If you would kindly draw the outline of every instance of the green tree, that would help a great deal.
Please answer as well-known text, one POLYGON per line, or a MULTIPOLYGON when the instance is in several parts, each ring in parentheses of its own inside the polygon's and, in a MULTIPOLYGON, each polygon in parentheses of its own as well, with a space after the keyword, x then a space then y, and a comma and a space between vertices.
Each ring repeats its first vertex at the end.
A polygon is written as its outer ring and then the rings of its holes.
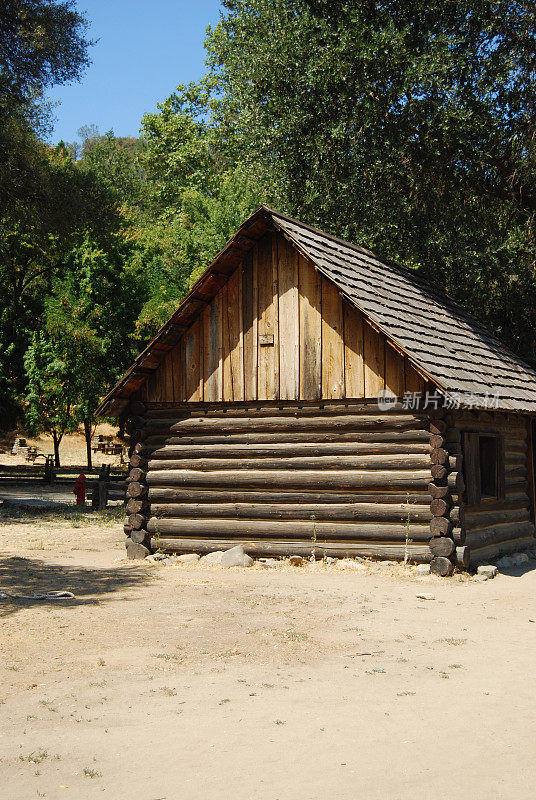
POLYGON ((59 2, 55 0, 4 0, 0 14, 0 92, 3 107, 8 103, 12 105, 31 104, 36 93, 51 85, 64 83, 79 79, 89 62, 88 48, 91 43, 86 37, 88 22, 84 15, 77 11, 74 0, 59 2))
POLYGON ((189 270, 181 261, 181 255, 177 240, 175 227, 168 222, 156 219, 148 222, 138 229, 135 236, 133 254, 128 269, 138 288, 138 297, 142 299, 142 305, 135 323, 135 338, 138 348, 152 338, 164 322, 169 318, 188 289, 189 283, 189 270))
POLYGON ((73 399, 72 388, 73 384, 69 366, 65 360, 63 348, 43 331, 33 334, 31 343, 24 357, 24 365, 27 377, 27 396, 26 424, 28 432, 35 434, 45 431, 52 434, 53 439, 55 467, 61 466, 59 447, 65 432, 75 430, 77 426, 72 413, 73 399))
POLYGON ((492 324, 500 335, 534 361, 536 354, 532 332, 536 323, 535 244, 536 98, 536 11, 530 0, 468 0, 458 3, 423 0, 354 3, 349 0, 225 0, 226 14, 207 39, 210 69, 205 84, 211 93, 206 110, 223 141, 232 138, 235 154, 247 166, 261 163, 278 190, 273 192, 280 207, 331 232, 365 244, 394 259, 432 275, 471 310, 492 324))
POLYGON ((204 99, 194 87, 179 86, 176 92, 159 105, 157 112, 145 115, 142 120, 141 138, 143 145, 140 155, 140 161, 151 184, 151 199, 156 213, 173 215, 180 209, 182 195, 185 190, 194 188, 211 197, 217 192, 220 176, 227 164, 222 163, 221 152, 216 146, 216 141, 202 115, 198 113, 198 104, 204 99))
POLYGON ((91 43, 86 36, 88 22, 72 0, 4 0, 0 10, 0 292, 3 301, 0 310, 0 417, 3 428, 12 424, 19 408, 17 398, 24 386, 23 355, 42 310, 44 295, 75 235, 89 223, 90 228, 96 224, 95 211, 105 227, 116 213, 102 191, 98 192, 95 181, 75 174, 60 148, 55 151, 43 143, 39 137, 50 129, 50 108, 44 100, 44 93, 50 86, 78 80, 89 62, 88 52, 91 43))
POLYGON ((50 109, 43 100, 43 93, 50 86, 79 80, 89 61, 88 51, 91 43, 86 37, 87 19, 77 11, 73 1, 57 2, 53 0, 4 0, 0 12, 0 153, 0 215, 15 204, 24 204, 28 196, 32 199, 39 190, 41 179, 41 159, 37 157, 33 134, 49 129, 50 109))
MULTIPOLYGON (((92 469, 91 452, 91 440, 95 423, 95 410, 101 397, 127 368, 132 359, 131 336, 139 308, 136 304, 137 288, 124 269, 130 255, 130 244, 119 241, 115 249, 101 250, 87 236, 82 244, 71 251, 64 275, 54 282, 51 293, 45 303, 43 335, 53 348, 57 360, 62 366, 63 395, 69 398, 69 412, 71 428, 83 423, 86 443, 88 469, 92 469)), ((58 398, 63 415, 62 398, 58 398)))
POLYGON ((64 147, 51 149, 33 137, 35 164, 34 175, 39 175, 39 191, 32 197, 27 196, 24 203, 14 204, 0 216, 0 292, 4 300, 0 310, 0 370, 5 379, 0 387, 0 402, 3 425, 11 424, 16 403, 14 399, 24 391, 25 376, 22 366, 22 358, 37 320, 41 318, 44 299, 51 290, 52 283, 67 268, 70 251, 79 244, 88 231, 102 249, 113 249, 126 223, 118 208, 116 200, 99 184, 91 173, 84 173, 77 169, 64 147))
POLYGON ((116 137, 112 131, 107 132, 104 136, 100 136, 97 129, 92 133, 85 128, 78 130, 82 137, 78 166, 81 171, 91 173, 99 183, 122 203, 131 210, 137 209, 143 204, 146 185, 143 171, 139 163, 138 156, 141 146, 140 141, 133 137, 116 137))
POLYGON ((229 137, 224 141, 218 127, 207 123, 205 116, 208 93, 197 86, 180 86, 174 94, 160 105, 156 113, 146 115, 142 122, 141 145, 138 156, 146 180, 145 209, 138 219, 139 226, 132 268, 143 290, 146 299, 136 326, 140 341, 150 337, 170 315, 186 292, 241 223, 266 196, 254 171, 246 168, 234 158, 234 143, 229 137))

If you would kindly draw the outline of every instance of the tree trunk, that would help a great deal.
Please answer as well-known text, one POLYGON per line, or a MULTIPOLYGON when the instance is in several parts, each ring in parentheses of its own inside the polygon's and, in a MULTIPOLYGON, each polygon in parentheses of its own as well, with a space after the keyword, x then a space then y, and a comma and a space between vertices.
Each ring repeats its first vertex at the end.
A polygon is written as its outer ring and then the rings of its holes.
POLYGON ((56 468, 60 468, 61 465, 60 462, 59 446, 63 435, 58 435, 57 429, 54 429, 53 432, 54 457, 54 463, 56 468))
POLYGON ((84 432, 86 444, 87 463, 88 471, 92 471, 92 454, 91 445, 92 433, 90 420, 84 419, 83 423, 84 427, 84 432))

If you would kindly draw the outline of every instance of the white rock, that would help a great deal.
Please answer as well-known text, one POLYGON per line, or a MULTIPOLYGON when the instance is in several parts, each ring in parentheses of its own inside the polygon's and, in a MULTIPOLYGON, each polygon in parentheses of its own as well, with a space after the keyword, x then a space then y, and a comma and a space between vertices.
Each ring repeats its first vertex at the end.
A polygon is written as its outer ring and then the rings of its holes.
POLYGON ((367 570, 367 564, 362 561, 358 561, 350 559, 344 559, 339 562, 340 566, 351 569, 357 571, 362 571, 362 572, 367 570))
POLYGON ((200 560, 199 554, 193 553, 183 554, 178 556, 176 560, 181 563, 189 564, 190 563, 194 563, 200 560))
POLYGON ((168 556, 164 553, 155 553, 154 556, 154 560, 157 561, 162 561, 168 558, 168 556))
POLYGON ((152 563, 156 563, 156 560, 155 555, 151 554, 147 556, 146 555, 145 559, 147 562, 152 563))
POLYGON ((478 566, 477 571, 477 575, 484 575, 488 578, 493 578, 497 575, 498 571, 497 566, 489 564, 491 565, 484 565, 478 566))
POLYGON ((415 596, 419 599, 428 600, 435 600, 435 595, 434 595, 430 593, 419 593, 415 596))
POLYGON ((484 582, 488 580, 488 575, 484 574, 478 574, 473 577, 473 581, 482 582, 484 582))
POLYGON ((418 564, 415 568, 415 573, 419 575, 429 575, 430 573, 430 564, 418 564))
POLYGON ((223 555, 223 551, 214 551, 205 555, 200 558, 199 563, 203 564, 212 565, 216 564, 219 565, 221 564, 221 560, 223 555))
POLYGON ((396 566, 398 562, 390 560, 384 560, 379 562, 381 566, 385 567, 396 566))
POLYGON ((239 566, 248 567, 253 565, 254 561, 252 558, 245 553, 242 545, 238 545, 224 552, 221 557, 221 566, 226 568, 229 567, 239 566))
POLYGON ((258 560, 261 565, 266 568, 275 568, 280 566, 282 562, 278 559, 272 558, 262 558, 258 560))

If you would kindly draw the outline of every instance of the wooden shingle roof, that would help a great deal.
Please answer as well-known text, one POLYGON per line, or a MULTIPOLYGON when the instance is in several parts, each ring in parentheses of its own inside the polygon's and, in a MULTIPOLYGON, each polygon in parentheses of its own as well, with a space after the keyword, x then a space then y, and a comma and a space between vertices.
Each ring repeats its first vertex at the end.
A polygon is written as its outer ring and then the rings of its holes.
POLYGON ((445 294, 411 270, 386 261, 367 250, 343 241, 271 210, 275 226, 336 285, 348 301, 363 311, 389 339, 399 346, 443 391, 460 398, 461 402, 481 408, 497 396, 496 407, 503 410, 536 411, 536 371, 499 341, 491 332, 445 294))
POLYGON ((488 330, 443 292, 411 270, 384 260, 368 250, 341 240, 262 205, 239 229, 184 299, 173 316, 136 360, 132 367, 102 402, 96 413, 113 415, 120 413, 131 395, 157 366, 161 359, 225 282, 249 249, 268 230, 276 228, 335 285, 348 302, 356 307, 445 394, 455 397, 460 402, 476 408, 491 407, 506 411, 536 412, 536 371, 500 342, 488 330))

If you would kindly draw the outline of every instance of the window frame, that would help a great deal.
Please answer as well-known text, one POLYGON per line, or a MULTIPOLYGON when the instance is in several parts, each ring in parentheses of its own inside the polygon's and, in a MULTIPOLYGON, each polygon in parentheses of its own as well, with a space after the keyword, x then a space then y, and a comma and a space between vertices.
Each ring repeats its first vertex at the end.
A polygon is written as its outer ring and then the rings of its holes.
POLYGON ((505 497, 505 455, 504 434, 492 429, 469 429, 462 431, 463 451, 463 461, 465 484, 465 492, 467 505, 479 505, 504 501, 505 497), (496 443, 496 457, 495 464, 496 474, 495 478, 496 492, 494 496, 482 494, 482 485, 480 447, 480 438, 493 438, 496 443))

